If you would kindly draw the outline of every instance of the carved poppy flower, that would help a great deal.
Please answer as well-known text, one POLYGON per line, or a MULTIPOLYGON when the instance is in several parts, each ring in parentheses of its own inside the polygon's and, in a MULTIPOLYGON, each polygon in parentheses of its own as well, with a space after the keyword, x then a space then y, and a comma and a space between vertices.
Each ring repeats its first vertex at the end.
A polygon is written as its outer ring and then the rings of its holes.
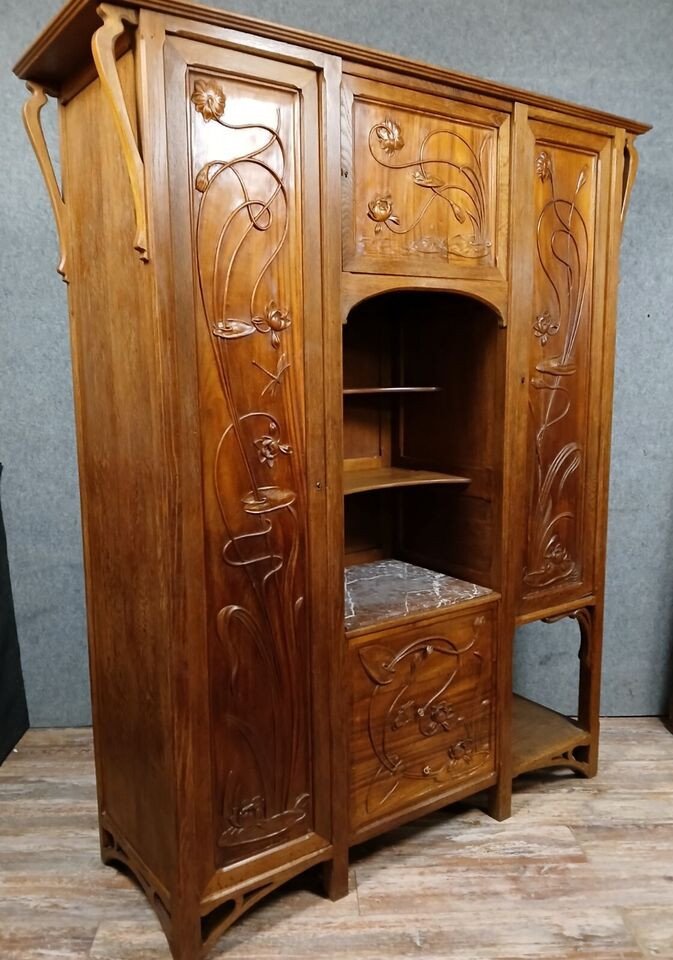
POLYGON ((533 326, 534 335, 540 340, 541 345, 545 346, 550 337, 554 336, 559 332, 560 326, 559 322, 553 319, 549 313, 546 311, 537 317, 533 326))
POLYGON ((278 348, 280 341, 280 332, 288 328, 292 322, 288 310, 278 306, 275 300, 272 300, 267 303, 263 315, 251 318, 254 325, 259 332, 266 333, 271 332, 271 340, 273 348, 278 348))
POLYGON ((200 79, 195 82, 191 99, 196 109, 203 117, 206 122, 220 119, 224 112, 226 101, 225 95, 220 85, 211 80, 200 79))
POLYGON ((279 429, 275 422, 269 421, 269 433, 254 441, 260 462, 266 464, 269 468, 273 467, 276 459, 279 454, 288 455, 292 454, 293 450, 289 444, 281 443, 279 439, 279 429))
POLYGON ((550 178, 552 174, 552 161, 550 155, 545 151, 543 151, 537 156, 535 165, 537 177, 543 182, 544 182, 550 178))
POLYGON ((385 196, 380 196, 368 203, 368 217, 376 223, 375 232, 380 233, 383 223, 390 224, 399 224, 399 218, 393 214, 393 207, 390 195, 385 196))
POLYGON ((399 124, 388 117, 383 123, 377 124, 374 128, 374 132, 381 148, 385 153, 391 155, 403 148, 404 142, 399 124))

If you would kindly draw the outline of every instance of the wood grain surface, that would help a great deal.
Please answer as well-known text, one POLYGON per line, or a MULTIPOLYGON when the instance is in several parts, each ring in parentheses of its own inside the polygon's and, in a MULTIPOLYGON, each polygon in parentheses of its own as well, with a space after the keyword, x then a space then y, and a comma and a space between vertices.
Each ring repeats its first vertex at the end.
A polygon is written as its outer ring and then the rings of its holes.
MULTIPOLYGON (((512 820, 496 824, 469 800, 353 849, 350 896, 333 904, 319 895, 319 876, 310 872, 275 893, 238 922, 209 956, 239 958, 406 958, 457 960, 567 960, 637 960, 673 957, 673 821, 670 798, 673 787, 673 739, 656 718, 603 719, 601 770, 593 781, 560 774, 527 776, 516 784, 512 820)), ((168 960, 170 954, 156 916, 131 880, 99 862, 94 773, 90 730, 32 730, 0 770, 0 955, 6 960, 168 960)))

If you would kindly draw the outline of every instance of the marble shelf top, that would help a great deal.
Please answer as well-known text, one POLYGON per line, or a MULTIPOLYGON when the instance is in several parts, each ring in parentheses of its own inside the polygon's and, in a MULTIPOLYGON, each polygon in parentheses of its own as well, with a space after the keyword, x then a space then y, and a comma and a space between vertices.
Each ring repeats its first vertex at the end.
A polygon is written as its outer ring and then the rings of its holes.
POLYGON ((425 611, 433 611, 473 599, 491 594, 492 590, 393 558, 350 566, 345 568, 345 630, 354 630, 425 611))

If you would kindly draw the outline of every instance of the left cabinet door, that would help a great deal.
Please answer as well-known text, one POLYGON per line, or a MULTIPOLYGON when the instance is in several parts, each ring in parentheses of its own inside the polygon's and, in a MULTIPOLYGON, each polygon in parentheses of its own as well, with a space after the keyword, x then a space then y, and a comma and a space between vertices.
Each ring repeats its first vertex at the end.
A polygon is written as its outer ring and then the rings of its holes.
POLYGON ((187 311, 176 321, 193 323, 197 366, 205 562, 206 625, 209 770, 214 867, 219 869, 303 837, 315 846, 326 834, 311 746, 319 750, 311 705, 317 696, 313 677, 322 676, 329 636, 320 629, 318 603, 324 560, 317 542, 324 533, 324 447, 323 406, 318 75, 312 70, 238 50, 172 37, 166 43, 166 100, 173 232, 187 257, 174 256, 175 284, 187 311))

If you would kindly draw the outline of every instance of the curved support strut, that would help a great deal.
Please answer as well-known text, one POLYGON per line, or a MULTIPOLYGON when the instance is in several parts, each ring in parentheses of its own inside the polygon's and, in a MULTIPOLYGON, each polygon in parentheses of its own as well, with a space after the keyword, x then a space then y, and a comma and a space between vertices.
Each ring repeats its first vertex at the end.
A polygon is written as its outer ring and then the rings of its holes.
POLYGON ((25 128, 44 178, 55 219, 59 238, 60 260, 57 271, 67 283, 67 230, 66 207, 61 190, 58 184, 41 123, 40 114, 48 99, 43 87, 38 83, 27 82, 26 86, 32 95, 23 108, 23 119, 25 128))
POLYGON ((144 166, 129 115, 116 66, 115 45, 118 38, 124 31, 124 21, 133 25, 138 24, 138 13, 133 10, 120 8, 104 3, 97 8, 97 13, 104 23, 92 37, 92 53, 102 87, 110 105, 116 129, 120 139, 122 151, 129 176, 135 212, 136 230, 134 246, 143 262, 149 261, 145 177, 144 166))

